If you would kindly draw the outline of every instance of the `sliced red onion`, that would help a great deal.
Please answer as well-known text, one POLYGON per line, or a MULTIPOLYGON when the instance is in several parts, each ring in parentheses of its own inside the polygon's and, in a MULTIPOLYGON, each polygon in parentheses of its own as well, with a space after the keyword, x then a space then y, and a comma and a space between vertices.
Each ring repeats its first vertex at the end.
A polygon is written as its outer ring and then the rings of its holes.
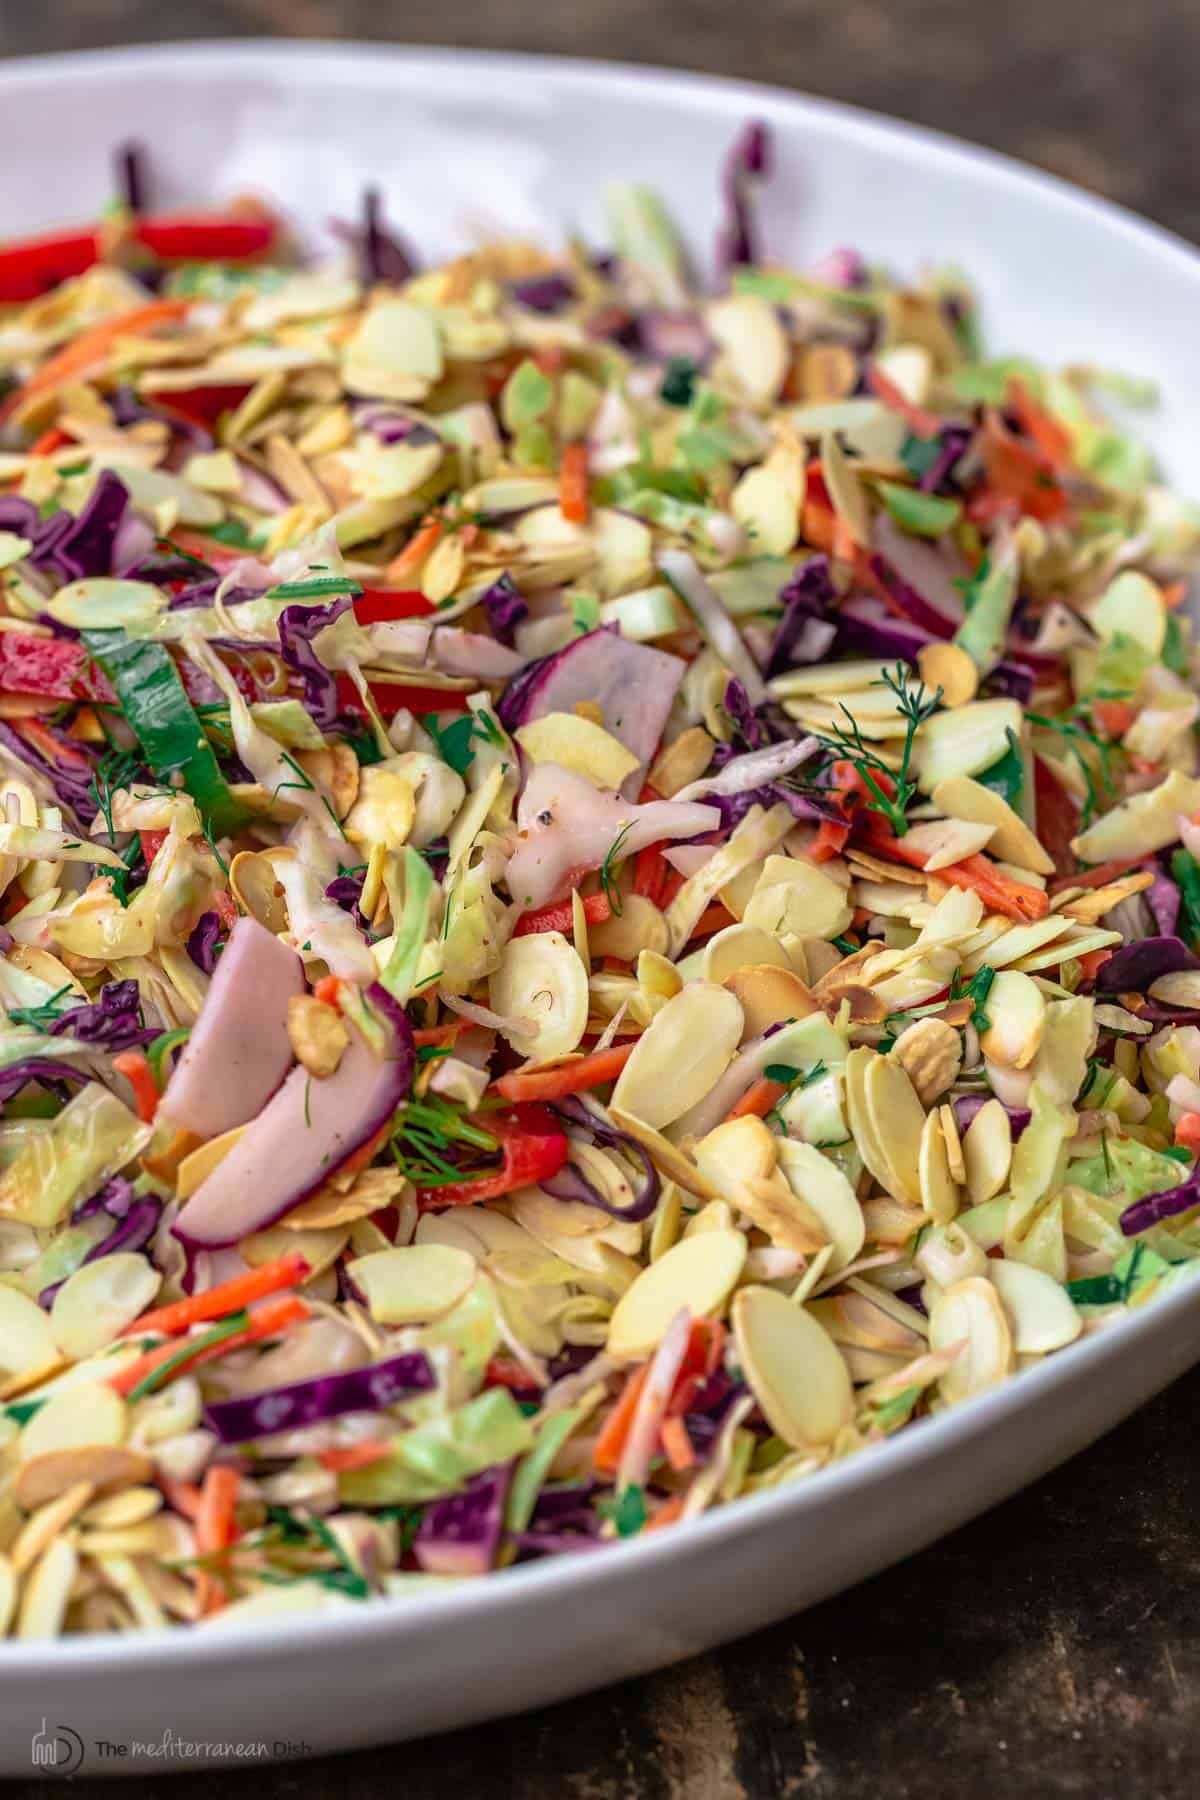
POLYGON ((237 497, 241 503, 261 513, 280 514, 290 509, 293 503, 281 486, 244 458, 238 457, 237 461, 239 476, 239 489, 237 497))
POLYGON ((605 728, 639 758, 639 765, 621 790, 631 796, 640 791, 643 771, 656 750, 687 665, 679 657, 623 638, 615 629, 599 629, 579 638, 568 646, 517 674, 500 697, 497 709, 501 721, 510 731, 552 712, 571 712, 580 701, 599 705, 605 728))
POLYGON ((288 1001, 305 990, 302 959, 248 915, 235 922, 193 1029, 164 1091, 158 1112, 176 1126, 206 1138, 217 1136, 256 1117, 283 1080, 293 1059, 287 1028, 288 1001))
MULTIPOLYGON (((983 1107, 996 1095, 972 1094, 955 1097, 952 1103, 955 1119, 960 1135, 964 1134, 983 1107)), ((1014 1140, 1019 1137, 1033 1119, 1029 1108, 1010 1106, 1001 1102, 1008 1116, 1014 1140)))
POLYGON ((410 1092, 416 1054, 407 1018, 377 983, 367 990, 367 998, 382 1021, 387 1040, 382 1055, 376 1055, 356 1030, 333 1076, 315 1080, 300 1064, 294 1068, 225 1158, 185 1204, 174 1227, 177 1237, 208 1248, 233 1244, 276 1221, 320 1187, 357 1150, 375 1138, 410 1092))
POLYGON ((486 1471, 470 1480, 463 1492, 433 1502, 426 1509, 412 1546, 416 1560, 426 1572, 443 1575, 481 1575, 493 1568, 503 1532, 504 1510, 513 1467, 511 1462, 486 1471))
POLYGON ((875 546, 885 566, 881 572, 886 586, 907 615, 939 637, 950 637, 965 617, 965 605, 962 592, 954 583, 968 575, 967 567, 930 545, 906 533, 884 512, 876 517, 874 530, 875 546))
POLYGON ((128 1178, 116 1175, 106 1182, 93 1194, 77 1207, 72 1217, 72 1223, 77 1223, 100 1212, 105 1212, 116 1219, 125 1218, 134 1201, 133 1186, 128 1178))
POLYGON ((431 1391, 437 1384, 427 1356, 418 1350, 397 1355, 382 1362, 296 1382, 287 1385, 210 1404, 205 1410, 205 1422, 222 1443, 244 1443, 282 1431, 299 1429, 352 1412, 382 1411, 414 1394, 431 1391))
POLYGON ((774 632, 764 669, 765 678, 770 679, 792 666, 806 666, 820 661, 830 649, 837 633, 837 623, 828 616, 838 600, 830 574, 829 558, 825 555, 815 555, 800 563, 778 597, 785 611, 774 632))
POLYGON ((30 1081, 50 1082, 69 1082, 84 1084, 95 1078, 89 1073, 60 1060, 48 1058, 31 1057, 0 1070, 0 1105, 4 1105, 30 1081))
POLYGON ((669 583, 693 614, 709 644, 732 675, 741 681, 752 704, 757 706, 769 698, 763 678, 750 655, 732 618, 690 554, 681 550, 666 549, 658 554, 658 567, 669 583))

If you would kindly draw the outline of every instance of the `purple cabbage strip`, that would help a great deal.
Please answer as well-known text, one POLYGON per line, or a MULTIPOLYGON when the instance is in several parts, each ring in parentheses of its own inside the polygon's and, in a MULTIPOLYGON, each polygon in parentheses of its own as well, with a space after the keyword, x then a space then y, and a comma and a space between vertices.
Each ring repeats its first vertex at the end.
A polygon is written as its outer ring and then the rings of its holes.
POLYGON ((753 205, 753 191, 757 183, 769 177, 772 171, 773 147, 768 125, 761 121, 749 121, 737 138, 726 159, 723 173, 724 221, 718 234, 716 256, 719 274, 727 276, 738 266, 760 264, 763 259, 761 240, 753 205))
POLYGON ((1200 1168, 1193 1170, 1188 1179, 1175 1188, 1142 1197, 1124 1210, 1119 1217, 1121 1232, 1128 1237, 1135 1236, 1157 1224, 1200 1205, 1200 1168))
POLYGON ((838 625, 827 616, 837 597, 830 575, 829 558, 822 553, 802 561, 778 595, 784 611, 773 636, 763 673, 768 681, 798 663, 813 663, 821 660, 833 644, 838 625))
POLYGON ((118 146, 114 156, 114 166, 118 196, 121 202, 130 213, 137 214, 145 210, 146 182, 146 154, 144 146, 136 140, 130 140, 118 146))
POLYGON ((284 664, 300 676, 304 689, 304 703, 318 727, 324 731, 332 728, 336 721, 338 708, 336 679, 334 673, 321 662, 312 646, 312 639, 328 626, 336 622, 352 605, 351 597, 345 594, 323 605, 290 604, 279 614, 278 625, 280 649, 284 664))
POLYGON ((160 1035, 155 1028, 145 1026, 142 1021, 140 995, 137 981, 130 978, 105 984, 97 1001, 69 1008, 58 1015, 49 1029, 52 1035, 69 1035, 91 1044, 99 1045, 111 1053, 142 1046, 160 1035))
POLYGON ((1180 891, 1174 880, 1161 871, 1156 871, 1151 886, 1144 892, 1144 898, 1154 918, 1157 932, 1164 937, 1175 937, 1181 905, 1180 891))
POLYGON ((426 1509, 412 1546, 417 1563, 428 1572, 443 1574, 483 1574, 493 1567, 503 1531, 505 1502, 512 1473, 511 1462, 488 1470, 470 1480, 463 1492, 434 1501, 426 1509))
MULTIPOLYGON (((994 1095, 969 1094, 955 1097, 952 1103, 955 1119, 960 1135, 965 1133, 981 1109, 994 1095)), ((1014 1141, 1020 1136, 1030 1123, 1032 1116, 1031 1109, 1004 1105, 1004 1109, 1008 1115, 1014 1141)))
POLYGON ((365 932, 370 930, 370 923, 360 909, 360 903, 364 880, 363 874, 345 874, 335 877, 324 890, 324 897, 332 901, 351 915, 359 929, 365 932))
POLYGON ((441 441, 436 430, 424 422, 413 417, 396 404, 378 401, 367 401, 354 406, 353 415, 355 426, 370 432, 382 443, 388 445, 404 442, 412 447, 441 441))
POLYGON ((723 699, 723 706, 749 750, 756 750, 765 747, 769 740, 765 725, 759 717, 750 701, 744 685, 737 677, 731 677, 727 683, 723 699))
MULTIPOLYGON (((115 1218, 114 1229, 104 1238, 90 1248, 78 1266, 81 1268, 118 1252, 133 1252, 143 1249, 153 1237, 161 1216, 162 1202, 152 1197, 146 1197, 133 1203, 124 1215, 115 1218)), ((48 1310, 68 1276, 39 1291, 37 1304, 48 1310)), ((76 1214, 76 1221, 85 1215, 81 1212, 76 1214)))
POLYGON ((1101 967, 1096 977, 1097 994, 1116 995, 1125 992, 1144 994, 1155 981, 1168 974, 1200 970, 1200 961, 1180 938, 1171 934, 1148 938, 1124 946, 1113 954, 1101 967))
POLYGON ((383 213, 381 193, 378 187, 370 186, 364 191, 362 225, 358 226, 335 220, 330 222, 330 228, 337 237, 354 248, 358 257, 360 278, 367 286, 380 282, 399 285, 409 280, 417 270, 417 261, 407 245, 387 226, 383 213))
POLYGON ((551 1104, 551 1110, 567 1124, 586 1132, 597 1146, 616 1149, 643 1168, 643 1178, 630 1207, 624 1209, 610 1203, 569 1160, 564 1167, 564 1192, 558 1192, 559 1175, 542 1183, 545 1191, 559 1198, 579 1200, 599 1208, 611 1216, 632 1222, 640 1222, 651 1216, 658 1202, 660 1187, 659 1176, 649 1155, 642 1146, 593 1112, 578 1095, 568 1095, 551 1104))
POLYGON ((127 1177, 117 1176, 111 1178, 76 1208, 71 1223, 77 1223, 99 1212, 106 1212, 115 1219, 122 1219, 127 1215, 134 1200, 133 1184, 127 1177))
POLYGON ((102 470, 83 509, 47 552, 36 547, 30 558, 38 567, 50 569, 65 582, 110 575, 113 569, 115 545, 130 503, 129 491, 112 470, 102 470))
POLYGON ((208 911, 202 915, 189 936, 186 945, 187 953, 196 966, 207 975, 212 975, 216 967, 222 929, 220 915, 215 911, 208 911))
POLYGON ((223 1443, 243 1443, 284 1430, 298 1429, 351 1412, 384 1410, 413 1394, 430 1391, 436 1384, 433 1371, 423 1351, 401 1353, 377 1364, 322 1376, 210 1404, 205 1411, 205 1421, 223 1443))
POLYGON ((0 1070, 0 1105, 6 1104, 26 1083, 37 1080, 44 1083, 69 1082, 84 1084, 93 1079, 90 1073, 63 1061, 42 1057, 31 1057, 0 1070))
POLYGON ((530 310, 546 315, 557 314, 568 308, 577 297, 576 285, 570 276, 560 271, 552 272, 510 282, 507 291, 513 301, 530 310))
POLYGON ((973 434, 968 427, 950 425, 943 428, 938 434, 941 447, 938 455, 918 482, 918 490, 929 493, 942 493, 954 487, 951 477, 952 471, 971 443, 973 434))
MULTIPOLYGON (((0 720, 0 742, 21 762, 35 770, 51 784, 58 800, 66 810, 70 819, 90 822, 99 810, 92 788, 92 776, 90 769, 86 780, 74 762, 59 764, 37 750, 6 721, 0 720)), ((58 740, 56 728, 43 722, 42 729, 58 740)), ((83 747, 72 742, 71 750, 77 754, 83 747)))
POLYGON ((504 572, 482 595, 481 602, 486 611, 493 636, 509 647, 513 645, 515 628, 528 617, 529 610, 526 602, 508 573, 504 572))

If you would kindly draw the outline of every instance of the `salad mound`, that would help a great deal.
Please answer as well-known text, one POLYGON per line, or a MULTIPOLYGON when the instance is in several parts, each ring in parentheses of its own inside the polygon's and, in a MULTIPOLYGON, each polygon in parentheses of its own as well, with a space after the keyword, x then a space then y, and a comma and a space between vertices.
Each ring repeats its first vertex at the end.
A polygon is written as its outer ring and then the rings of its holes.
POLYGON ((731 150, 716 281, 702 284, 654 193, 614 187, 608 247, 497 242, 423 268, 371 196, 330 257, 303 255, 285 220, 259 201, 164 217, 139 153, 120 153, 121 196, 100 225, 0 247, 0 1632, 27 1639, 344 1607, 652 1532, 816 1471, 1008 1378, 1185 1279, 1200 1253, 1200 700, 1187 594, 1200 528, 1117 418, 1148 395, 1117 375, 985 353, 970 290, 953 270, 902 281, 842 248, 799 270, 769 257, 755 208, 771 145, 756 125, 731 150))

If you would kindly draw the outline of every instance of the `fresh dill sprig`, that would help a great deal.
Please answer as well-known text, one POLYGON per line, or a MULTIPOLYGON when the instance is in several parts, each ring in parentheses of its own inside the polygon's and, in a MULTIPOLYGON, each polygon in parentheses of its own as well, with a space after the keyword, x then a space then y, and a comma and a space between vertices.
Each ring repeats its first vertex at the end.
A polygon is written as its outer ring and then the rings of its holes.
POLYGON ((918 788, 911 776, 911 763, 917 730, 936 711, 943 695, 940 687, 931 695, 922 682, 900 661, 893 670, 886 670, 878 684, 888 687, 896 697, 898 714, 905 720, 906 730, 898 769, 894 771, 865 741, 858 723, 844 702, 838 703, 849 727, 832 726, 827 734, 815 732, 818 742, 832 757, 853 762, 870 796, 865 803, 867 809, 883 816, 898 838, 907 832, 906 811, 918 788), (887 792, 894 785, 894 795, 887 792))
POLYGON ((486 1155, 495 1155, 500 1149, 499 1140, 492 1134, 469 1122, 462 1111, 436 1096, 428 1095, 421 1100, 410 1100, 399 1109, 394 1120, 391 1147, 398 1169, 417 1186, 445 1185, 466 1179, 464 1170, 447 1160, 442 1153, 457 1145, 465 1145, 486 1155))
POLYGON ((612 916, 621 917, 623 901, 616 883, 614 871, 616 863, 621 860, 622 848, 624 841, 634 826, 631 820, 615 837, 604 859, 600 873, 601 890, 608 901, 612 916))

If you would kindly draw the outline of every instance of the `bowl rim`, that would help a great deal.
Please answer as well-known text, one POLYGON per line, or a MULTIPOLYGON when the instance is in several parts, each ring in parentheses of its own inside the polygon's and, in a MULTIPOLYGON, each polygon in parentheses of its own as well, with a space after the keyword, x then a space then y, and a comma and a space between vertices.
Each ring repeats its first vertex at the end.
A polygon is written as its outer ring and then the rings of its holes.
MULTIPOLYGON (((991 1390, 791 1485, 748 1496, 688 1523, 687 1528, 629 1540, 598 1552, 550 1558, 435 1591, 385 1597, 339 1611, 303 1613, 304 1631, 288 1633, 283 1616, 237 1626, 62 1638, 46 1642, 0 1641, 0 1676, 46 1678, 104 1668, 123 1672, 160 1667, 163 1655, 190 1669, 270 1658, 276 1663, 420 1630, 427 1619, 467 1628, 484 1613, 525 1598, 546 1605, 584 1602, 597 1583, 662 1570, 715 1550, 743 1532, 769 1532, 787 1517, 799 1526, 805 1512, 841 1495, 871 1495, 904 1471, 957 1454, 1028 1407, 1053 1404, 1054 1397, 1171 1331, 1196 1300, 1194 1279, 1183 1279, 1177 1289, 991 1390)), ((398 69, 434 79, 497 82, 506 76, 529 83, 550 73, 559 88, 651 90, 665 102, 817 126, 825 136, 864 141, 920 161, 955 165, 982 184, 1021 190, 1040 205, 1072 214, 1171 265, 1173 277, 1194 283, 1200 299, 1200 253, 1177 233, 1004 153, 858 106, 747 80, 600 59, 405 45, 375 40, 284 40, 253 38, 196 40, 15 58, 0 66, 0 97, 57 77, 101 84, 111 75, 215 68, 235 75, 337 63, 359 78, 383 85, 398 69)))

